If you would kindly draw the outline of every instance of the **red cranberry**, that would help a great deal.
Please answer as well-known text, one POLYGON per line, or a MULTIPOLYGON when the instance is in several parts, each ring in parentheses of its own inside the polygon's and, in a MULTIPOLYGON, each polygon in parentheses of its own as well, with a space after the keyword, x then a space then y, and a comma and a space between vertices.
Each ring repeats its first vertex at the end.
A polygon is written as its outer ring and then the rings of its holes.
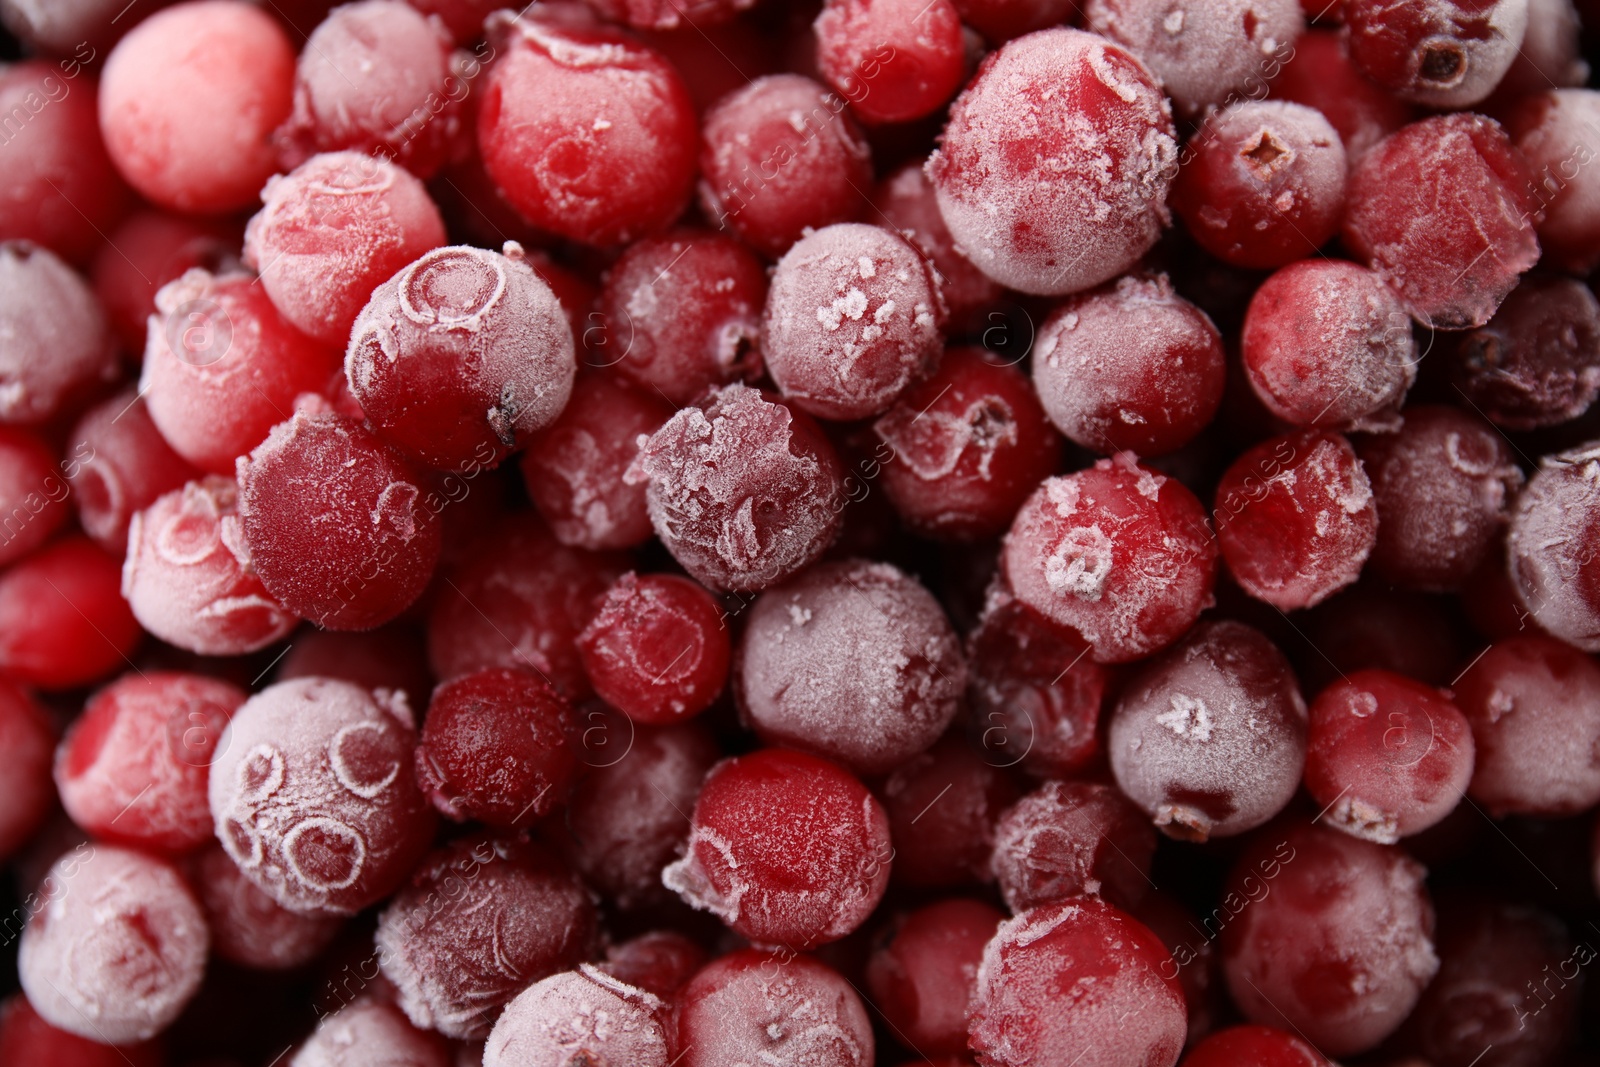
POLYGON ((1406 308, 1378 274, 1342 260, 1304 260, 1279 270, 1264 282, 1250 301, 1239 340, 1244 371, 1255 394, 1274 415, 1294 425, 1334 428, 1392 428, 1394 416, 1415 378, 1419 358, 1406 308))
POLYGON ((519 246, 508 243, 505 255, 461 245, 431 250, 378 287, 354 324, 344 364, 351 392, 380 437, 418 463, 440 469, 467 471, 492 466, 531 434, 552 424, 569 401, 576 366, 570 327, 554 293, 527 264, 519 246))
POLYGON ((1367 79, 1352 66, 1337 30, 1310 29, 1295 40, 1293 61, 1285 63, 1279 76, 1271 82, 1271 97, 1311 107, 1322 113, 1340 136, 1348 161, 1353 165, 1374 145, 1412 119, 1412 109, 1367 79))
POLYGON ((1425 119, 1402 128, 1378 144, 1354 166, 1348 183, 1343 235, 1344 244, 1394 288, 1414 318, 1440 329, 1457 329, 1484 325, 1540 254, 1533 221, 1538 209, 1525 161, 1498 124, 1482 116, 1461 113, 1425 119))
POLYGON ((297 968, 317 958, 337 934, 343 922, 338 917, 302 914, 284 908, 247 878, 222 847, 214 842, 196 855, 191 866, 191 880, 203 909, 212 934, 212 949, 219 958, 247 968, 276 971, 297 968))
POLYGON ((61 474, 70 475, 79 524, 96 543, 115 556, 126 552, 128 528, 134 515, 168 492, 178 489, 199 473, 172 450, 153 423, 142 398, 131 387, 90 408, 73 428, 61 474))
POLYGON ((1214 517, 1220 549, 1232 576, 1247 593, 1284 611, 1313 606, 1357 580, 1377 538, 1378 520, 1372 485, 1350 441, 1335 432, 1313 430, 1269 440, 1243 453, 1225 472, 1217 487, 1214 517))
POLYGON ((608 948, 605 961, 598 968, 619 981, 662 997, 671 997, 706 963, 706 953, 698 944, 682 934, 671 931, 651 931, 608 948))
POLYGON ((1081 10, 1076 0, 957 0, 956 5, 964 23, 978 31, 989 41, 997 45, 1032 32, 1069 23, 1077 19, 1081 10))
POLYGON ((431 854, 381 914, 375 938, 383 974, 398 988, 398 1003, 415 1025, 456 1038, 484 1038, 499 1011, 528 984, 577 963, 588 951, 595 921, 592 903, 578 880, 548 851, 520 840, 477 835, 459 840, 431 854))
POLYGON ((494 667, 538 673, 569 701, 587 697, 591 688, 582 666, 575 641, 591 618, 600 598, 627 566, 624 557, 563 547, 533 516, 515 515, 505 518, 474 542, 472 554, 445 574, 446 587, 434 602, 428 625, 428 657, 436 676, 444 680, 494 667))
POLYGON ((793 747, 837 760, 861 774, 884 774, 932 745, 955 717, 965 687, 966 669, 959 642, 937 600, 919 583, 888 564, 848 561, 820 565, 760 596, 752 609, 742 637, 737 682, 741 708, 746 721, 767 743, 793 747))
POLYGON ((1076 898, 1032 909, 1004 922, 985 948, 972 1007, 969 1045, 989 1067, 1026 1067, 1031 1064, 1070 1063, 1075 1057, 1083 1067, 1117 1067, 1135 1064, 1164 1067, 1176 1064, 1184 1043, 1187 1025, 1184 1000, 1171 955, 1154 933, 1122 911, 1095 898, 1076 898), (1071 1011, 1058 1010, 1064 990, 1077 990, 1071 1011))
POLYGON ((370 631, 355 633, 306 629, 298 634, 279 662, 275 680, 322 676, 352 682, 364 688, 394 690, 404 694, 411 708, 426 708, 434 683, 426 661, 426 649, 420 630, 402 622, 370 631))
POLYGON ((322 1018, 314 1032, 289 1062, 288 1067, 358 1067, 362 1064, 390 1062, 415 1067, 450 1067, 452 1060, 447 1042, 438 1035, 418 1029, 410 1024, 400 1010, 386 1000, 375 996, 360 1000, 322 1018))
POLYGON ((127 353, 140 359, 146 343, 149 316, 156 311, 155 297, 161 288, 196 266, 218 274, 239 265, 239 232, 233 220, 196 218, 148 210, 133 214, 110 232, 94 258, 90 274, 96 295, 127 353))
POLYGON ((1363 670, 1334 683, 1320 693, 1310 707, 1310 728, 1304 784, 1330 825, 1369 840, 1390 844, 1435 825, 1456 808, 1473 774, 1474 740, 1466 718, 1446 696, 1426 685, 1386 670, 1363 670))
POLYGON ((714 31, 741 12, 753 6, 755 0, 588 0, 589 6, 608 20, 622 23, 641 30, 672 30, 688 25, 688 33, 714 31))
POLYGON ((874 1039, 869 1016, 852 984, 825 964, 807 955, 742 949, 711 961, 679 993, 677 1045, 682 1049, 683 1067, 714 1067, 730 1063, 767 1063, 811 1067, 870 1067, 874 1062, 874 1039))
POLYGON ((1235 1026, 1213 1033, 1193 1047, 1183 1061, 1184 1067, 1307 1067, 1328 1067, 1328 1063, 1314 1047, 1285 1030, 1254 1024, 1235 1026))
POLYGON ((1054 425, 1077 444, 1103 455, 1125 450, 1142 455, 1160 455, 1184 446, 1211 422, 1221 401, 1225 375, 1222 337, 1207 315, 1175 292, 1166 276, 1128 275, 1105 287, 1067 299, 1054 310, 1039 330, 1033 354, 1033 378, 1040 400, 1054 425))
POLYGON ((412 780, 413 729, 403 700, 380 706, 369 692, 347 682, 310 678, 276 683, 250 698, 235 714, 221 742, 209 779, 210 807, 219 839, 246 876, 279 904, 296 912, 351 915, 388 895, 404 880, 431 841, 433 823, 426 800, 412 780))
POLYGON ((368 630, 398 615, 418 597, 429 580, 440 551, 439 503, 415 470, 356 422, 332 413, 310 415, 297 413, 238 463, 239 519, 251 564, 269 592, 292 611, 326 628, 368 630))
POLYGON ((1470 723, 1476 747, 1476 764, 1469 789, 1470 796, 1497 814, 1506 812, 1550 816, 1577 813, 1600 802, 1600 767, 1593 754, 1600 749, 1600 666, 1576 649, 1543 635, 1512 637, 1491 645, 1453 684, 1457 704, 1470 723))
POLYGON ((163 1067, 165 1062, 158 1045, 115 1046, 104 1044, 97 1038, 87 1039, 53 1026, 40 1017, 24 996, 19 995, 9 998, 0 1010, 0 1060, 9 1064, 49 1064, 53 1067, 163 1067))
POLYGON ((138 622, 119 592, 119 564, 82 535, 73 535, 43 548, 0 574, 0 671, 14 681, 46 689, 67 689, 88 684, 127 664, 142 635, 138 622))
POLYGON ((1287 1025, 1324 1052, 1342 1057, 1373 1048, 1402 1023, 1439 967, 1432 943, 1434 916, 1421 865, 1399 850, 1310 824, 1293 824, 1282 833, 1262 832, 1236 862, 1223 900, 1236 902, 1239 910, 1221 930, 1224 970, 1234 1003, 1251 1022, 1287 1025))
POLYGON ((1531 174, 1533 192, 1543 213, 1537 228, 1547 265, 1579 274, 1590 274, 1600 262, 1600 212, 1595 208, 1596 186, 1593 172, 1587 165, 1595 160, 1594 127, 1600 120, 1600 94, 1584 88, 1550 90, 1525 97, 1508 112, 1508 129, 1531 174))
POLYGON ((851 220, 859 214, 872 178, 870 150, 854 120, 845 112, 846 101, 801 75, 785 73, 762 77, 718 101, 706 112, 702 133, 699 198, 705 215, 772 259, 781 255, 808 229, 851 220))
POLYGON ((1222 620, 1198 625, 1188 638, 1143 669, 1126 687, 1109 722, 1107 741, 1112 770, 1121 789, 1171 837, 1203 841, 1213 836, 1233 836, 1267 822, 1290 802, 1299 783, 1306 757, 1307 709, 1287 660, 1264 634, 1240 623, 1222 620))
POLYGON ((0 355, 0 422, 35 426, 71 409, 118 375, 119 363, 114 342, 96 298, 82 278, 51 252, 26 242, 0 241, 0 334, 7 338, 0 355))
POLYGON ((662 55, 611 28, 561 25, 536 13, 524 17, 495 13, 486 26, 498 58, 488 71, 477 123, 478 142, 488 172, 509 202, 535 226, 571 239, 597 245, 623 244, 668 225, 683 211, 693 185, 696 138, 694 107, 677 72, 662 55))
POLYGON ((969 1009, 984 948, 1005 916, 994 908, 978 901, 957 898, 921 907, 898 923, 891 938, 873 952, 866 969, 866 982, 874 1003, 883 1012, 896 1036, 909 1046, 933 1055, 954 1055, 966 1050, 969 1009))
POLYGON ((1364 75, 1401 98, 1436 108, 1465 108, 1485 100, 1507 72, 1516 57, 1529 21, 1529 0, 1431 0, 1427 3, 1395 4, 1382 0, 1344 0, 1343 17, 1347 28, 1346 43, 1352 65, 1364 75))
POLYGON ((845 222, 815 231, 796 242, 778 263, 768 291, 761 343, 768 373, 790 404, 820 418, 852 421, 886 410, 905 389, 928 376, 936 367, 943 350, 942 330, 946 312, 933 266, 910 240, 880 227, 845 222))
MULTIPOLYGON (((8 861, 25 845, 44 821, 56 799, 51 777, 51 766, 55 743, 54 730, 43 709, 22 689, 9 682, 0 681, 0 862, 8 861)), ((4 1044, 5 1025, 0 1022, 0 1047, 4 1044)))
POLYGON ((307 38, 296 68, 293 109, 276 136, 282 166, 297 168, 315 153, 349 149, 394 161, 422 179, 432 176, 443 164, 464 132, 460 107, 470 90, 469 74, 476 73, 466 56, 453 53, 451 37, 442 25, 399 0, 361 0, 336 7, 307 38))
POLYGON ((576 970, 549 976, 523 990, 499 1016, 483 1052, 482 1067, 522 1067, 527 1064, 588 1063, 627 1064, 631 1067, 669 1067, 671 1046, 667 1005, 654 994, 619 981, 594 966, 583 964, 576 970))
POLYGON ((1517 286, 1486 325, 1463 334, 1454 355, 1453 382, 1473 407, 1496 425, 1515 430, 1527 430, 1564 423, 1585 413, 1600 393, 1600 305, 1587 285, 1572 278, 1550 275, 1529 275, 1517 286))
POLYGON ((194 0, 163 10, 143 20, 117 44, 107 59, 99 95, 101 128, 111 159, 131 185, 155 204, 183 212, 219 213, 249 206, 276 167, 270 134, 290 113, 295 61, 294 47, 284 29, 268 12, 241 0, 194 0))
MULTIPOLYGON (((348 150, 311 157, 288 175, 272 178, 263 192, 263 208, 251 220, 245 235, 244 262, 261 272, 261 281, 279 312, 298 329, 329 346, 344 346, 354 323, 374 290, 408 263, 446 242, 443 221, 421 182, 393 163, 348 150)), ((391 0, 368 0, 376 5, 410 10, 391 0)))
POLYGON ((1526 32, 1510 68, 1497 86, 1489 107, 1497 100, 1511 100, 1548 89, 1581 87, 1588 79, 1590 70, 1581 53, 1581 19, 1573 0, 1529 0, 1526 32))
POLYGON ((210 936, 200 907, 178 871, 164 862, 127 849, 99 844, 72 851, 53 865, 41 891, 42 905, 23 929, 17 963, 23 991, 46 1023, 81 1037, 110 1044, 130 1044, 151 1038, 175 1020, 201 986, 210 936))
MULTIPOLYGON (((802 950, 846 936, 866 920, 886 890, 892 853, 887 819, 881 806, 857 779, 836 764, 798 752, 770 748, 720 763, 707 778, 696 801, 686 855, 666 868, 662 880, 695 907, 713 912, 732 929, 755 942, 802 950)), ((693 999, 693 985, 683 996, 693 999)))
POLYGON ((626 478, 632 483, 645 482, 652 523, 665 546, 690 574, 712 590, 759 591, 788 577, 814 562, 838 535, 844 506, 842 469, 830 443, 804 414, 737 383, 714 392, 698 404, 679 411, 643 444, 626 478))
POLYGON ((966 57, 960 17, 951 0, 828 0, 814 23, 818 68, 831 87, 850 102, 854 112, 867 122, 890 123, 919 119, 938 110, 958 92, 966 72, 966 57))
POLYGON ((897 885, 919 888, 947 888, 980 884, 994 880, 990 862, 997 820, 1020 792, 1005 770, 985 762, 958 734, 948 735, 928 750, 901 764, 884 783, 880 791, 895 849, 892 877, 897 885))
POLYGON ((936 192, 927 175, 923 161, 914 161, 899 168, 879 183, 872 197, 873 214, 886 226, 905 235, 922 250, 932 263, 940 279, 940 287, 953 323, 965 325, 973 321, 988 323, 996 320, 976 317, 999 300, 1003 291, 1000 285, 981 271, 958 250, 939 210, 936 192))
MULTIPOLYGON (((82 472, 82 451, 59 465, 54 451, 36 435, 26 430, 0 425, 0 566, 9 565, 40 547, 71 515, 66 501, 73 488, 68 479, 82 472)), ((86 455, 95 454, 91 447, 86 455)))
POLYGON ((600 298, 600 311, 608 342, 619 347, 604 358, 623 377, 665 398, 674 408, 695 401, 710 387, 755 377, 761 370, 759 347, 760 314, 766 298, 767 279, 763 263, 748 247, 725 235, 683 229, 658 238, 648 238, 631 246, 606 274, 600 298))
POLYGON ((1076 474, 1047 479, 1023 506, 1005 539, 1002 568, 1018 600, 1057 626, 1076 632, 1090 645, 1092 658, 1101 663, 1127 662, 1160 650, 1185 633, 1210 600, 1217 553, 1200 504, 1182 484, 1137 463, 1129 453, 1120 453, 1076 474))
POLYGON ((1088 782, 1050 782, 1024 797, 1002 815, 996 827, 992 863, 1001 894, 1014 913, 1074 896, 1100 896, 1126 908, 1135 905, 1150 887, 1149 870, 1158 839, 1144 813, 1112 786, 1088 782))
POLYGON ((439 18, 460 44, 469 45, 483 36, 485 20, 489 14, 503 6, 498 0, 405 0, 415 9, 425 14, 439 18))
POLYGON ((1586 651, 1600 651, 1600 554, 1594 546, 1600 533, 1600 441, 1568 452, 1545 457, 1515 504, 1507 545, 1509 573, 1524 609, 1542 629, 1586 651))
POLYGON ((880 466, 883 488, 901 521, 910 529, 938 541, 983 541, 1004 532, 1022 503, 1042 479, 1058 470, 1061 445, 1025 375, 1000 357, 976 346, 949 349, 933 376, 911 388, 874 422, 873 431, 887 452, 880 466))
POLYGON ((1170 109, 1154 74, 1130 52, 1100 36, 1059 27, 1014 40, 989 57, 955 103, 941 145, 927 163, 944 218, 957 245, 981 270, 1002 284, 1030 293, 1059 294, 1088 288, 1126 271, 1153 245, 1168 217, 1164 205, 1177 154, 1170 109), (1030 150, 1015 152, 1017 130, 1028 128, 1030 150))
POLYGON ((673 575, 635 575, 631 571, 610 588, 593 618, 578 639, 579 655, 598 695, 638 723, 667 724, 698 714, 713 702, 726 684, 731 656, 730 641, 719 602, 698 584, 673 575))

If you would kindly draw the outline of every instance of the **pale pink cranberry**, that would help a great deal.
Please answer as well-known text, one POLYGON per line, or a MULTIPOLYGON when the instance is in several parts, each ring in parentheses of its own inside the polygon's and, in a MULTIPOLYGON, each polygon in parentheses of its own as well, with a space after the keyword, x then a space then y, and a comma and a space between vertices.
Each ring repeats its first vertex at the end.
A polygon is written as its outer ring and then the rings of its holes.
POLYGON ((583 964, 575 970, 552 975, 529 986, 507 1005, 496 1022, 484 1051, 483 1067, 523 1067, 548 1064, 626 1064, 632 1067, 668 1067, 674 1042, 671 1013, 666 1002, 650 992, 628 985, 594 966, 583 964))
POLYGON ((82 529, 106 551, 120 555, 126 553, 128 529, 134 515, 154 503, 157 498, 182 486, 200 473, 173 451, 153 423, 141 396, 131 387, 90 408, 73 428, 61 474, 70 476, 74 504, 82 529))
POLYGON ((451 1067, 452 1061, 448 1043, 441 1036, 413 1027, 397 1007, 379 997, 371 995, 322 1018, 316 1029, 288 1063, 288 1067, 362 1067, 374 1064, 403 1064, 407 1067, 451 1067))
POLYGON ((721 957, 708 964, 679 992, 677 1036, 685 1067, 719 1067, 724 1064, 768 1062, 781 1067, 869 1067, 876 1062, 871 1020, 854 986, 829 966, 808 955, 743 949, 721 957))

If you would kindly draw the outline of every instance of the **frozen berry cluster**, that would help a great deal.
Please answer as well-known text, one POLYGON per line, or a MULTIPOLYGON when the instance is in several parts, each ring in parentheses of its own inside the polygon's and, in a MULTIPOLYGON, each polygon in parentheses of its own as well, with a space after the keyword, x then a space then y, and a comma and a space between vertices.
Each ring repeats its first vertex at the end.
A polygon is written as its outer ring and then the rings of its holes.
POLYGON ((1588 89, 1600 0, 561 0, 508 9, 491 0, 0 0, 0 1067, 1598 1067, 1600 1033, 1600 219, 1600 91, 1588 89))

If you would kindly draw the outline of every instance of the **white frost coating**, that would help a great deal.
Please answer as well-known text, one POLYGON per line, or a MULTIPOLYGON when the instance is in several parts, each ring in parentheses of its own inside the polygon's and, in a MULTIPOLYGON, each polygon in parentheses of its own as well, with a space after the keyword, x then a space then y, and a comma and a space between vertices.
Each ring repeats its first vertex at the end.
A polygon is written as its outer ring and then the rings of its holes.
POLYGON ((929 158, 928 173, 936 188, 939 208, 959 251, 998 283, 1035 294, 1061 294, 1088 288, 1127 270, 1153 244, 1169 217, 1164 202, 1178 159, 1170 108, 1154 77, 1137 58, 1097 34, 1059 27, 1012 40, 991 56, 953 106, 940 149, 929 158), (1014 151, 1019 142, 1031 146, 1027 153, 1014 151), (1095 114, 1084 105, 1093 99, 1095 114))
POLYGON ((17 973, 29 1001, 45 1022, 91 1041, 130 1044, 153 1037, 175 1020, 201 985, 210 938, 200 906, 176 870, 166 863, 132 851, 98 843, 69 852, 52 867, 46 879, 42 905, 22 931, 17 973))
POLYGON ((694 978, 680 1009, 680 1040, 694 1048, 684 1057, 689 1064, 749 1067, 870 1067, 875 1061, 872 1028, 862 1000, 844 978, 811 956, 787 954, 764 956, 744 951, 715 961, 694 978))
POLYGON ((620 1067, 666 1067, 669 1061, 666 1005, 651 993, 622 983, 587 963, 576 970, 553 975, 533 984, 508 1005, 496 1023, 484 1050, 483 1067, 570 1067, 574 1064, 589 1063, 620 1067))
POLYGON ((1591 590, 1600 548, 1600 442, 1593 442, 1571 451, 1545 458, 1517 501, 1507 541, 1510 575, 1522 603, 1544 630, 1588 652, 1600 652, 1600 607, 1591 590))
POLYGON ((1154 722, 1170 729, 1176 736, 1200 742, 1209 741, 1212 735, 1213 723, 1210 713, 1203 701, 1197 700, 1183 693, 1177 693, 1172 696, 1170 710, 1155 715, 1154 722))
POLYGON ((796 581, 765 592, 751 610, 740 649, 739 691, 746 720, 769 742, 795 747, 836 760, 864 774, 885 773, 932 745, 956 716, 967 677, 958 639, 937 600, 919 583, 888 564, 850 561, 816 566, 796 581))
POLYGON ((444 1042, 411 1026, 393 1006, 375 997, 356 1002, 323 1019, 312 1035, 289 1062, 289 1067, 450 1067, 451 1060, 444 1042))

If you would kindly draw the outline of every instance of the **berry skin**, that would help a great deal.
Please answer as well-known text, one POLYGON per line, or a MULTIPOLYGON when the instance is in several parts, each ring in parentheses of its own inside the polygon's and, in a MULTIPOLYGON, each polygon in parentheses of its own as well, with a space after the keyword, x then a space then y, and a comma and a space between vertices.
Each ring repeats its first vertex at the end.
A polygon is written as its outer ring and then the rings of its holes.
POLYGON ((613 585, 577 641, 580 658, 598 695, 637 722, 662 726, 691 717, 709 707, 726 685, 732 650, 720 603, 700 585, 673 575, 635 575, 630 571, 613 585))
POLYGON ((0 1009, 0 1061, 10 1064, 50 1064, 54 1067, 162 1067, 166 1061, 158 1043, 117 1046, 107 1045, 96 1039, 87 1039, 53 1026, 40 1017, 24 996, 18 994, 8 999, 0 1009))
POLYGON ((956 898, 920 908, 896 924, 892 936, 874 951, 866 966, 866 983, 875 1005, 884 1012, 894 1032, 903 1042, 932 1055, 954 1055, 966 1050, 968 1009, 984 947, 1004 918, 1001 912, 980 901, 956 898))
MULTIPOLYGON (((59 465, 54 451, 36 435, 26 430, 0 425, 0 566, 9 565, 43 545, 70 516, 67 500, 73 489, 63 474, 70 469, 75 474, 82 472, 80 462, 59 465)), ((87 453, 80 451, 79 455, 94 455, 92 448, 87 453)))
POLYGON ((72 535, 46 546, 0 574, 0 671, 16 682, 49 690, 74 688, 93 682, 128 664, 143 635, 139 625, 119 591, 118 562, 82 535, 72 535))
POLYGON ((1597 209, 1594 171, 1586 165, 1594 160, 1593 129, 1600 116, 1600 94, 1591 89, 1565 88, 1532 93, 1517 103, 1507 115, 1507 129, 1526 162, 1542 214, 1537 226, 1547 265, 1582 276, 1600 265, 1600 213, 1597 209))
POLYGON ((814 22, 818 68, 832 88, 851 102, 853 110, 867 123, 889 123, 915 120, 936 111, 958 92, 965 74, 965 49, 957 7, 948 0, 830 0, 814 22))
POLYGON ((682 1051, 684 1067, 713 1067, 733 1063, 763 1063, 778 1067, 870 1067, 875 1061, 871 1020, 852 982, 810 955, 744 949, 724 955, 703 967, 679 993, 677 1042, 682 1051))
POLYGON ((1586 651, 1600 651, 1600 560, 1594 546, 1600 519, 1600 491, 1595 483, 1600 474, 1600 441, 1567 452, 1545 457, 1514 505, 1507 543, 1508 571, 1525 615, 1551 634, 1586 651))
POLYGON ((278 971, 299 968, 319 957, 342 928, 342 918, 298 913, 284 908, 248 879, 220 845, 214 842, 195 855, 189 865, 190 882, 198 896, 211 931, 213 952, 220 958, 240 966, 259 970, 278 971))
POLYGON ((1317 109, 1339 134, 1349 163, 1354 164, 1374 145, 1412 119, 1414 110, 1370 81, 1353 68, 1337 30, 1310 28, 1295 41, 1293 62, 1287 62, 1271 86, 1271 97, 1317 109))

